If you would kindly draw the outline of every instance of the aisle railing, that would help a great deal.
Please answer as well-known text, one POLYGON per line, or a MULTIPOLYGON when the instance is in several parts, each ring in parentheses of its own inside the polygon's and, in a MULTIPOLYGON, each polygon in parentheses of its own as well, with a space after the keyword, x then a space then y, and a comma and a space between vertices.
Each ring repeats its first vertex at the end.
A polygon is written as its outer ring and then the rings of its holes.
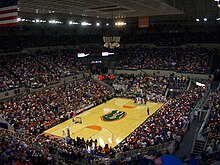
POLYGON ((143 153, 148 151, 152 149, 156 150, 157 151, 163 153, 167 153, 165 152, 169 151, 169 153, 173 153, 175 149, 175 141, 168 141, 170 142, 165 142, 165 143, 152 146, 149 146, 145 148, 135 149, 136 150, 131 150, 124 152, 117 153, 115 157, 117 158, 115 159, 119 159, 124 157, 124 155, 131 156, 132 156, 139 153, 143 153))

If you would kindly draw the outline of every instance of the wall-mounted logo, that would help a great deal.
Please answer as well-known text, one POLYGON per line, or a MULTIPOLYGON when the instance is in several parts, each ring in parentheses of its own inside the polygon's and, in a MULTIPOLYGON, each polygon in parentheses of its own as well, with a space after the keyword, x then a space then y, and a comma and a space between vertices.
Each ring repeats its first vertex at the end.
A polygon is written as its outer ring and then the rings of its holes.
POLYGON ((126 116, 126 112, 121 111, 117 110, 113 110, 113 111, 109 113, 102 116, 101 117, 102 120, 105 121, 115 121, 121 119, 126 116))

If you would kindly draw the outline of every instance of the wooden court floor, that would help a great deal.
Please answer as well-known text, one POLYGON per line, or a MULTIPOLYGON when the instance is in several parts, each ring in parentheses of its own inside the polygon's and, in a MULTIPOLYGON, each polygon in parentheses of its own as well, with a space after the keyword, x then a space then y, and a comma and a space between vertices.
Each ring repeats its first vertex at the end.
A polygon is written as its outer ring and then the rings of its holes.
POLYGON ((162 103, 147 102, 147 105, 136 105, 132 99, 118 98, 114 98, 105 103, 104 103, 93 108, 78 115, 77 117, 81 117, 82 121, 82 124, 73 124, 71 119, 64 122, 45 131, 44 133, 53 135, 61 137, 64 137, 63 130, 67 131, 66 128, 69 128, 71 138, 82 137, 86 140, 92 138, 92 140, 97 139, 99 144, 103 147, 105 144, 109 144, 109 146, 114 147, 124 139, 140 125, 150 116, 162 106, 162 103), (147 115, 147 107, 151 108, 150 109, 150 115, 147 115))

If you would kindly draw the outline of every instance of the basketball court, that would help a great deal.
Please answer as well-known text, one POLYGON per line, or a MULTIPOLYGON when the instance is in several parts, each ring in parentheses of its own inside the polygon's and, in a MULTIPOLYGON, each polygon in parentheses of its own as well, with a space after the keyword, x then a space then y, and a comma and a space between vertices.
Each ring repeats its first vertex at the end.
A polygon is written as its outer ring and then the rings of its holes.
POLYGON ((78 123, 79 124, 73 124, 72 119, 70 119, 56 126, 49 129, 43 133, 53 135, 60 137, 65 137, 64 131, 68 128, 70 130, 70 134, 71 138, 84 137, 85 140, 90 139, 97 139, 99 144, 103 147, 105 144, 109 144, 109 146, 114 147, 124 139, 140 125, 150 116, 162 106, 162 103, 147 102, 147 104, 139 105, 135 104, 132 99, 118 98, 114 98, 107 102, 93 108, 76 116, 82 120, 82 124, 78 123), (150 109, 150 115, 147 115, 147 107, 151 108, 150 109))

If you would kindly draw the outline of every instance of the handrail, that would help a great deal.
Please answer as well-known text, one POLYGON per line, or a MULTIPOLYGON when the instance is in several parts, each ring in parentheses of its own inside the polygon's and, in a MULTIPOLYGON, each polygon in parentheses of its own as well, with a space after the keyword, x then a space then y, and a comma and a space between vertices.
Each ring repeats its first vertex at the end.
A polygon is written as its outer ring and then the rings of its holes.
POLYGON ((206 123, 207 123, 208 118, 211 111, 209 108, 205 117, 204 121, 201 126, 198 133, 199 136, 202 135, 202 132, 206 123))
MULTIPOLYGON (((201 137, 203 137, 202 134, 202 132, 207 121, 210 113, 211 111, 209 108, 208 110, 205 117, 203 122, 200 128, 197 133, 197 139, 201 139, 200 140, 202 139, 205 140, 201 137)), ((201 118, 202 110, 208 100, 207 97, 209 96, 210 92, 211 89, 210 88, 204 96, 203 101, 201 104, 200 109, 201 109, 200 114, 199 121, 201 118)))
POLYGON ((175 149, 175 141, 171 141, 167 142, 160 144, 152 146, 147 146, 149 147, 137 149, 124 152, 117 153, 115 157, 116 157, 116 159, 122 158, 124 154, 125 156, 125 154, 128 155, 132 155, 140 153, 146 152, 151 149, 156 149, 157 151, 161 151, 161 153, 165 153, 168 149, 170 153, 174 153, 173 152, 175 149))
POLYGON ((194 148, 196 140, 197 140, 197 138, 199 127, 197 127, 193 138, 193 144, 191 149, 191 153, 193 153, 194 148))
MULTIPOLYGON (((196 105, 192 111, 190 115, 190 121, 192 121, 194 117, 195 112, 196 108, 197 110, 199 106, 200 108, 200 110, 203 108, 207 100, 207 96, 208 97, 210 93, 210 89, 208 90, 207 90, 203 97, 198 101, 196 105)), ((202 110, 200 113, 199 120, 200 120, 202 112, 202 110)))
POLYGON ((218 91, 220 88, 220 82, 217 88, 218 91))
POLYGON ((209 138, 206 138, 205 144, 203 150, 205 150, 208 143, 209 138))
MULTIPOLYGON (((193 145, 191 151, 193 154, 193 150, 195 145, 195 141, 198 140, 203 140, 199 137, 202 137, 202 132, 205 125, 208 119, 210 113, 210 109, 209 109, 206 115, 203 123, 202 124, 200 128, 198 126, 195 132, 193 143, 193 145)), ((205 149, 208 141, 208 138, 206 138, 205 141, 205 145, 203 149, 205 149)))
POLYGON ((191 85, 192 81, 191 78, 187 87, 187 91, 188 91, 191 85))
POLYGON ((201 117, 203 108, 208 100, 209 99, 207 99, 211 92, 211 88, 210 87, 205 95, 204 94, 203 100, 200 107, 201 107, 201 113, 200 111, 199 121, 201 121, 201 117))
POLYGON ((168 93, 170 90, 168 87, 167 88, 164 95, 166 99, 168 93))
MULTIPOLYGON (((205 103, 207 99, 206 99, 208 96, 210 92, 210 90, 208 90, 205 94, 199 101, 196 105, 192 112, 190 118, 192 122, 194 115, 196 109, 200 106, 202 108, 203 108, 205 103)), ((205 124, 203 121, 203 124, 200 128, 200 130, 199 127, 197 127, 194 135, 192 149, 191 147, 191 152, 192 154, 194 149, 195 143, 196 141, 201 134, 202 129, 201 128, 203 128, 205 124)), ((200 114, 200 116, 202 112, 201 110, 200 114)))
POLYGON ((139 71, 145 74, 147 74, 144 70, 140 68, 139 70, 138 68, 139 71))

